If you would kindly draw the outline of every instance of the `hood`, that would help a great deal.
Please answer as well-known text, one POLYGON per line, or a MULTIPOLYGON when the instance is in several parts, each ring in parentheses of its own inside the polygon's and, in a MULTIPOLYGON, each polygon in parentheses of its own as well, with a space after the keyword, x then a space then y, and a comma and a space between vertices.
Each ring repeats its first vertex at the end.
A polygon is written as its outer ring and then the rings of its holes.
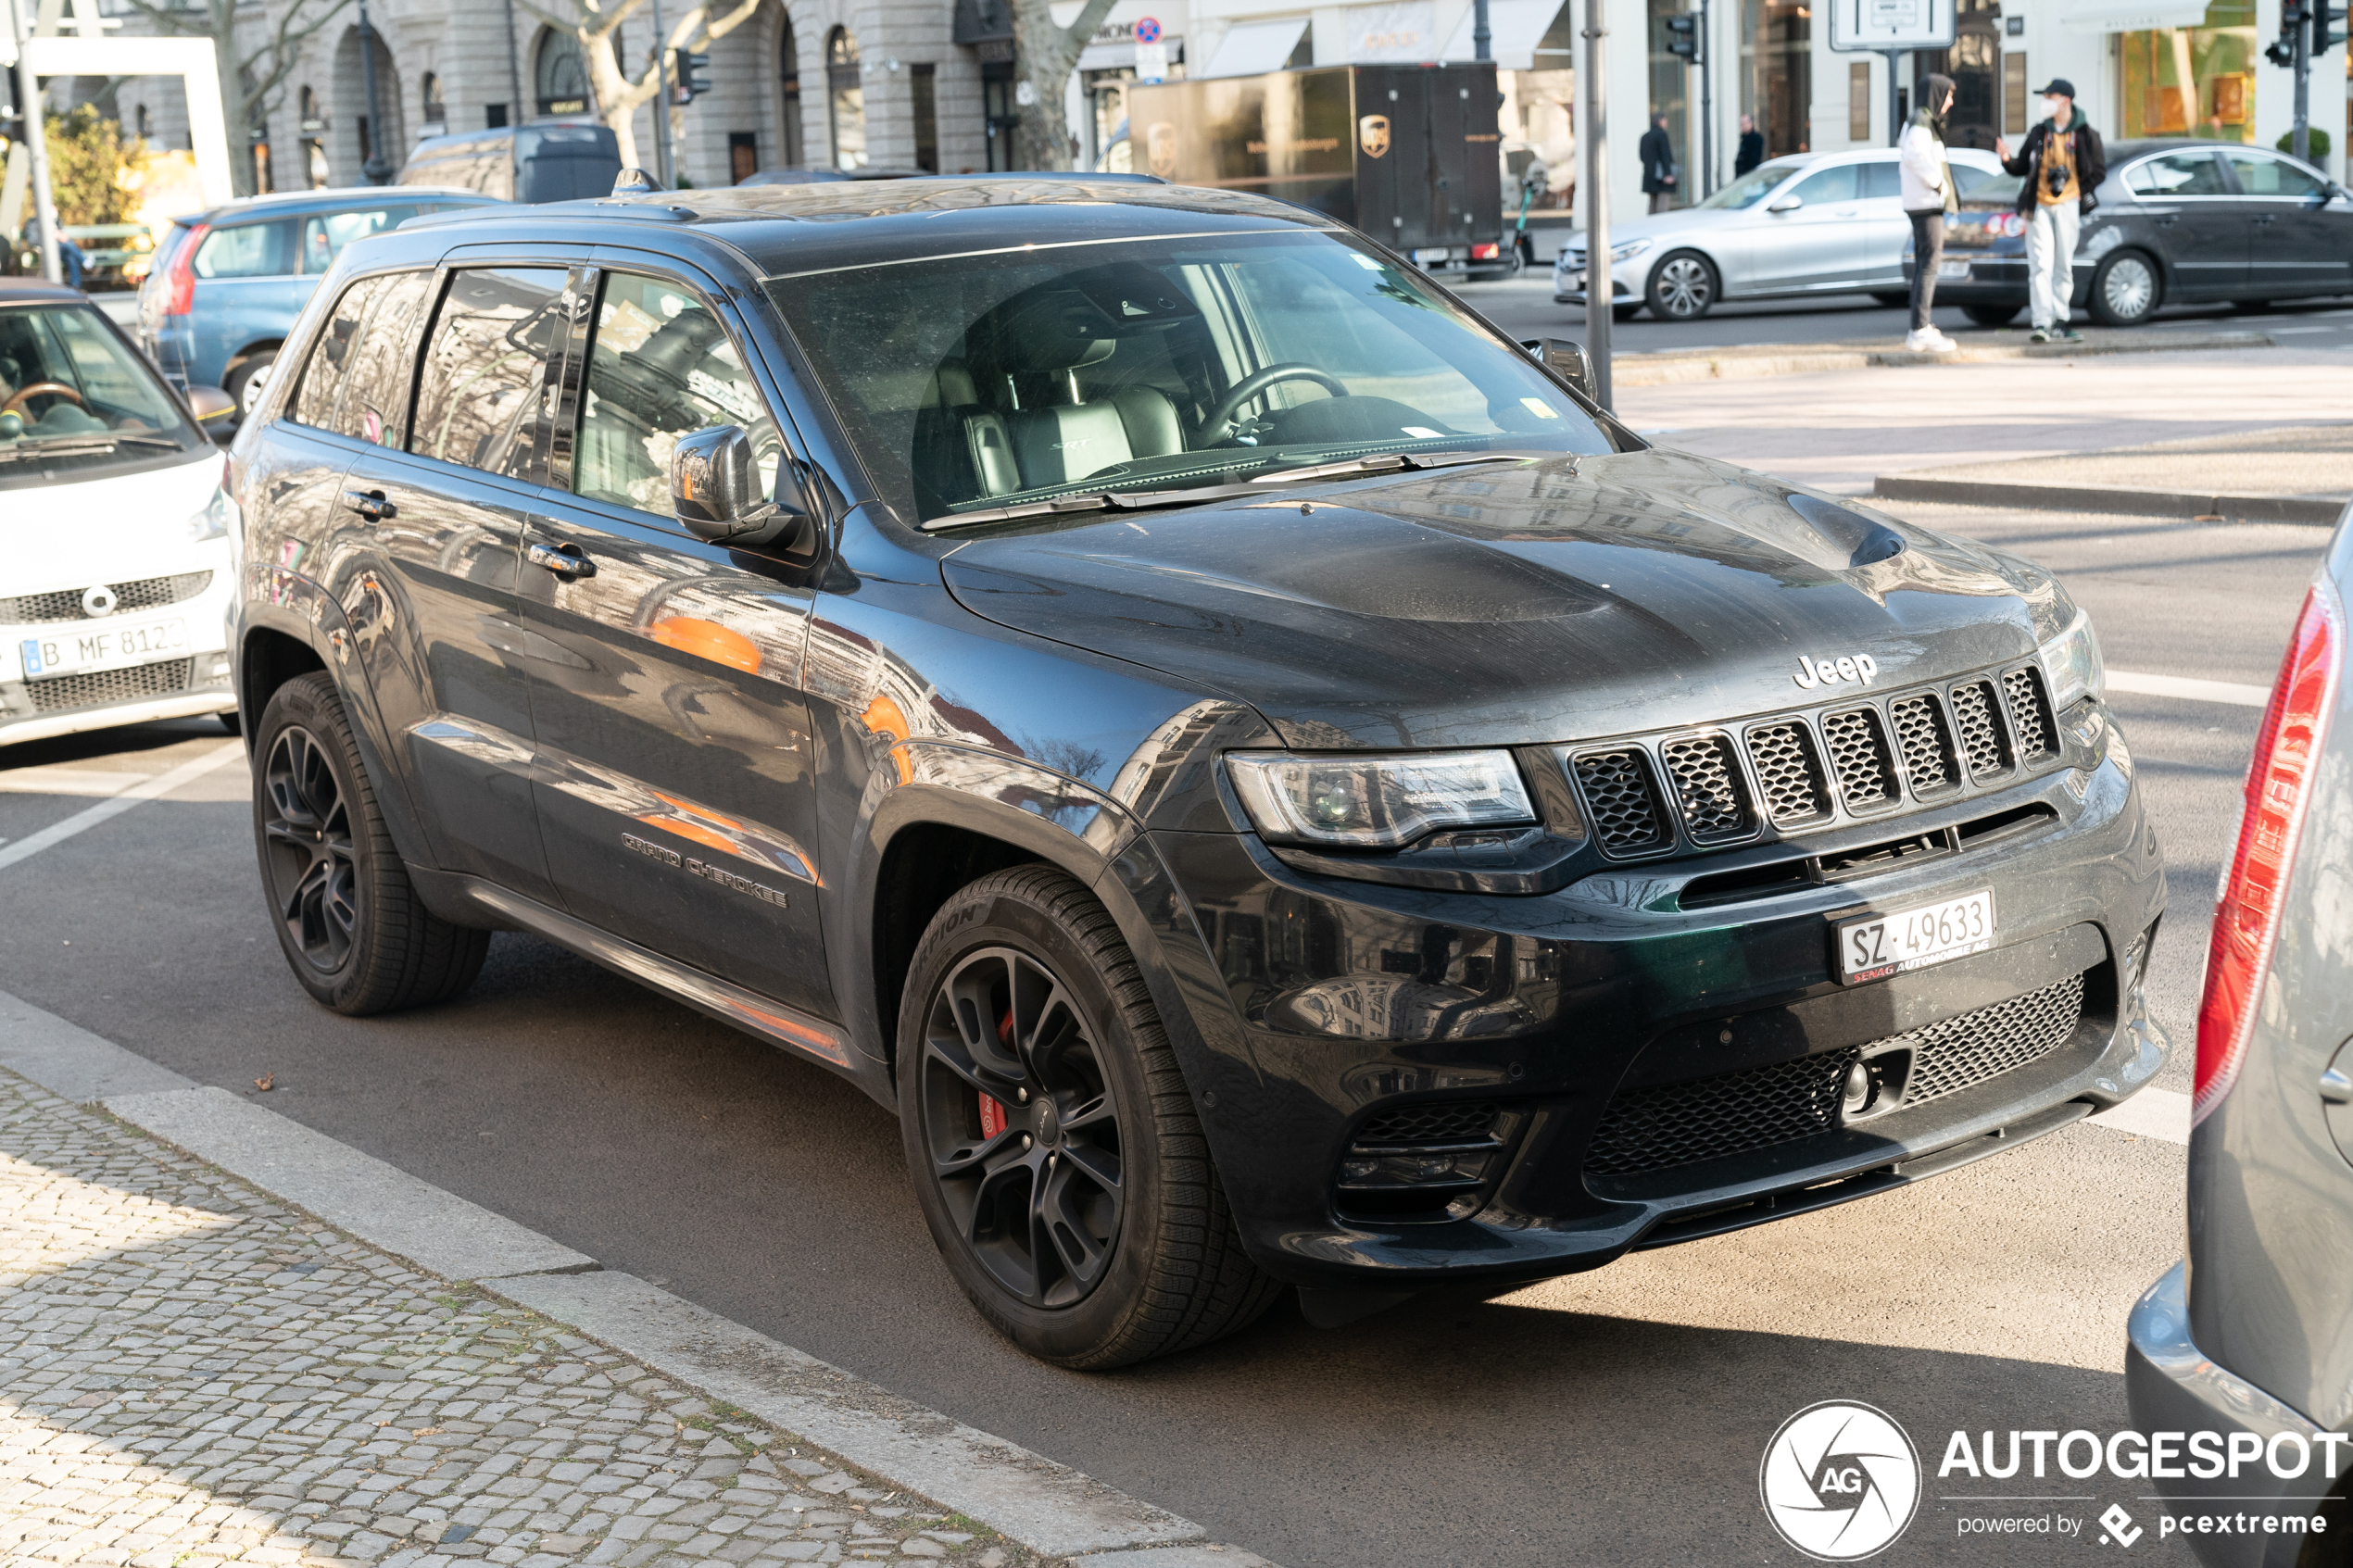
POLYGON ((2026 655, 2059 622, 2057 585, 2031 565, 1709 459, 1654 451, 1369 482, 1212 508, 1047 526, 970 541, 941 561, 948 590, 970 610, 1008 627, 1151 667, 1209 695, 1254 705, 1291 746, 1326 748, 1477 746, 1564 742, 1763 713, 1819 701, 1825 693, 1798 684, 1799 661, 1870 655, 1879 691, 2026 655))
MULTIPOLYGON (((1692 207, 1626 220, 1613 220, 1609 225, 1609 238, 1613 248, 1636 239, 1659 237, 1690 230, 1709 227, 1741 214, 1728 209, 1692 207)), ((1586 231, 1577 230, 1566 236, 1560 248, 1563 255, 1573 248, 1581 250, 1586 245, 1586 231)))
POLYGON ((207 507, 220 485, 225 453, 208 446, 165 465, 0 492, 0 594, 19 595, 219 566, 223 547, 219 542, 197 545, 189 538, 188 521, 207 507))

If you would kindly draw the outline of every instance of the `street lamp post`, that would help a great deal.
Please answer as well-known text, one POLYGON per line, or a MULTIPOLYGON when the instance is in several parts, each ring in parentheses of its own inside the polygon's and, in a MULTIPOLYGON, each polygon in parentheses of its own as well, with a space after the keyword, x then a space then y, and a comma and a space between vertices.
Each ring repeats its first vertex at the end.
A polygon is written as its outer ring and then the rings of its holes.
POLYGON ((1491 59, 1491 34, 1490 25, 1490 0, 1474 0, 1474 60, 1486 63, 1491 59))
POLYGON ((1614 289, 1609 244, 1606 180, 1605 95, 1604 86, 1604 0, 1587 0, 1585 115, 1579 136, 1584 156, 1583 192, 1587 216, 1586 346, 1592 367, 1595 401, 1604 409, 1611 408, 1611 358, 1610 340, 1614 306, 1614 289))
POLYGON ((58 230, 45 143, 45 129, 39 82, 31 62, 20 0, 0 0, 7 6, 17 64, 16 101, 22 122, 21 131, 30 152, 30 171, 35 213, 39 227, 44 274, 52 283, 64 282, 58 230))
POLYGON ((389 182, 394 168, 384 155, 384 124, 381 110, 374 58, 374 36, 370 20, 366 0, 359 0, 358 26, 359 45, 362 56, 364 87, 368 111, 369 148, 361 171, 368 183, 382 186, 389 182))

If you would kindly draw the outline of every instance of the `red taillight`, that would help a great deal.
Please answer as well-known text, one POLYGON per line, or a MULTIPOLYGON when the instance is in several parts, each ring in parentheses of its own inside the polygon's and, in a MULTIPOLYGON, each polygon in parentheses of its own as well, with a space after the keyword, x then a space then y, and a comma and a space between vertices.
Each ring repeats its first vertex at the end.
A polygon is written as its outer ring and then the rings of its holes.
POLYGON ((1500 250, 1499 244, 1475 244, 1471 248, 1471 258, 1475 260, 1492 260, 1498 257, 1500 250))
POLYGON ((164 314, 176 316, 191 314, 193 308, 193 292, 194 286, 193 261, 195 251, 208 232, 208 225, 194 225, 175 248, 166 276, 167 291, 164 314))
POLYGON ((2192 1120, 2199 1123, 2227 1096, 2240 1068, 2269 968, 2309 799, 2310 785, 2334 704, 2345 638, 2344 609, 2333 584, 2323 578, 2309 592, 2267 707, 2250 765, 2236 847, 2215 910, 2199 1014, 2192 1120))

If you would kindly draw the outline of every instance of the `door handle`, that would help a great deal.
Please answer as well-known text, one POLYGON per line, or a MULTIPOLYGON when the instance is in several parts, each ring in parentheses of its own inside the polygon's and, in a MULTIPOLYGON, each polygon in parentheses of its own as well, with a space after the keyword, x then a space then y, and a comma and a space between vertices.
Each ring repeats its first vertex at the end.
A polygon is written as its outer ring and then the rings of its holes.
POLYGON ((344 499, 347 508, 372 521, 389 520, 396 515, 397 508, 386 499, 383 491, 365 491, 350 490, 344 493, 344 499))
POLYGON ((2160 227, 2171 227, 2179 221, 2179 214, 2168 214, 2157 219, 2157 225, 2160 227))
POLYGON ((534 543, 527 546, 526 558, 530 563, 548 571, 565 581, 573 581, 595 574, 595 565, 576 546, 567 542, 557 546, 534 543))

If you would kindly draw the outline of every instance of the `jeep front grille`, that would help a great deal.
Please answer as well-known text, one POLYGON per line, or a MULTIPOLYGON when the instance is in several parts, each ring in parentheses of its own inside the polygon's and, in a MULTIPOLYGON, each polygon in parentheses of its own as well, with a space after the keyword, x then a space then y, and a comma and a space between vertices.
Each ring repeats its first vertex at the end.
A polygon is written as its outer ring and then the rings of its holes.
POLYGON ((1672 782, 1684 825, 1693 842, 1704 845, 1732 841, 1750 835, 1755 825, 1730 737, 1718 734, 1674 738, 1661 745, 1660 754, 1672 782))
POLYGON ((1959 776, 1948 729, 1936 699, 1926 693, 1893 701, 1889 708, 1895 725, 1897 745, 1909 787, 1917 798, 1936 795, 1958 783, 1959 776))
POLYGON ((2045 694, 2040 670, 2031 665, 2009 671, 2003 678, 2020 760, 2030 766, 2057 756, 2059 746, 2055 720, 2045 694))
POLYGON ((1831 804, 1820 763, 1805 722, 1791 718, 1751 726, 1746 734, 1749 753, 1762 788, 1767 813, 1776 826, 1786 827, 1821 820, 1831 815, 1831 804))
POLYGON ((1642 853, 1667 847, 1673 836, 1659 805, 1643 754, 1638 747, 1581 754, 1573 764, 1598 838, 1606 850, 1622 855, 1642 853))
POLYGON ((1954 688, 1953 697, 1969 776, 1981 780, 2007 770, 2009 759, 1992 683, 1980 681, 1954 688))

